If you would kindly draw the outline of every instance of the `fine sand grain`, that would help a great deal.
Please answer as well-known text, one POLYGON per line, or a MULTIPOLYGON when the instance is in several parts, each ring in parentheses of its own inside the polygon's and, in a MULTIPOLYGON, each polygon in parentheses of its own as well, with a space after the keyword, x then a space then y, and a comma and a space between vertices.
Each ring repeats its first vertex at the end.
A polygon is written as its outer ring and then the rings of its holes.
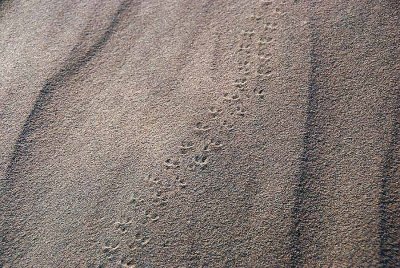
POLYGON ((111 1, 91 0, 0 0, 0 267, 366 267, 400 267, 400 6, 398 0, 275 0, 115 0, 111 1))

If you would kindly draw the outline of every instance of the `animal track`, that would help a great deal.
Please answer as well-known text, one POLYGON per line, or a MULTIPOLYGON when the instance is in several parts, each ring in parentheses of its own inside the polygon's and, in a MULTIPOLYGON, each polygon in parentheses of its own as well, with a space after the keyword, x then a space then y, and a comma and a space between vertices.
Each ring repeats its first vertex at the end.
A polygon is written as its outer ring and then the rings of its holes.
POLYGON ((167 198, 159 188, 154 195, 154 199, 155 203, 159 204, 159 205, 163 206, 167 204, 167 198))
POLYGON ((208 156, 204 155, 196 155, 194 158, 194 164, 202 169, 205 169, 207 167, 208 161, 208 156))
POLYGON ((246 85, 247 85, 247 79, 245 78, 239 78, 235 80, 234 85, 237 88, 241 91, 243 91, 244 90, 246 85))
POLYGON ((146 235, 143 234, 139 232, 135 234, 135 239, 137 243, 141 246, 146 246, 151 240, 151 238, 146 235))
POLYGON ((244 116, 247 112, 245 108, 243 106, 239 105, 240 106, 236 106, 236 110, 235 113, 241 116, 244 116))
POLYGON ((136 267, 135 262, 135 260, 133 259, 128 260, 124 258, 124 260, 123 258, 120 262, 120 265, 124 268, 134 268, 136 267))
POLYGON ((128 217, 126 217, 125 221, 120 221, 122 222, 118 221, 113 224, 117 227, 115 228, 119 229, 122 233, 125 233, 127 229, 132 223, 132 219, 128 217))
POLYGON ((187 185, 185 181, 182 177, 178 175, 175 179, 177 183, 180 188, 185 188, 187 185))
POLYGON ((191 141, 183 141, 179 147, 181 154, 186 154, 194 148, 194 143, 191 141))
POLYGON ((166 169, 176 169, 180 167, 179 162, 179 160, 170 158, 169 158, 164 161, 164 165, 166 169))
POLYGON ((210 152, 210 151, 218 149, 222 147, 223 145, 221 141, 217 139, 213 138, 212 138, 204 145, 203 150, 203 152, 210 152))
POLYGON ((223 93, 223 98, 224 100, 229 102, 238 101, 240 98, 239 94, 235 93, 230 93, 227 92, 223 93))
POLYGON ((145 214, 146 218, 152 221, 153 222, 157 221, 159 218, 159 216, 157 215, 158 214, 150 211, 146 211, 145 214))
POLYGON ((105 254, 107 259, 110 260, 113 258, 116 253, 120 248, 119 242, 116 246, 112 246, 107 243, 106 243, 104 247, 103 245, 103 251, 105 254))
MULTIPOLYGON (((261 1, 250 18, 250 26, 239 33, 237 42, 234 47, 234 53, 237 70, 237 75, 233 80, 230 88, 225 90, 201 117, 197 117, 191 133, 202 134, 190 136, 176 145, 174 154, 161 161, 160 169, 144 181, 152 192, 147 196, 140 197, 132 194, 129 200, 130 209, 134 208, 138 221, 134 224, 131 218, 125 218, 114 223, 117 230, 118 242, 115 246, 107 244, 103 247, 103 251, 108 259, 117 257, 117 255, 135 252, 141 250, 153 241, 148 231, 151 225, 158 224, 166 216, 162 211, 170 205, 169 199, 176 194, 185 193, 195 182, 188 178, 189 171, 195 171, 199 172, 212 167, 211 160, 216 159, 212 156, 225 146, 229 146, 226 137, 234 137, 233 132, 239 130, 244 118, 251 118, 253 107, 252 98, 259 100, 265 99, 268 83, 274 80, 275 74, 274 62, 277 62, 273 54, 276 49, 278 39, 275 32, 278 28, 278 22, 277 17, 285 13, 280 6, 272 1, 261 1), (132 231, 135 235, 133 241, 125 242, 127 237, 132 231)), ((135 267, 135 258, 123 257, 118 264, 122 267, 131 268, 135 267)), ((212 70, 216 70, 215 60, 212 70)), ((212 78, 213 82, 217 77, 212 78)))
POLYGON ((195 131, 198 132, 203 133, 208 131, 212 128, 210 126, 201 122, 197 122, 199 123, 196 123, 195 127, 195 131))
POLYGON ((214 107, 216 106, 211 106, 213 107, 210 107, 208 111, 209 111, 209 115, 210 113, 213 120, 214 119, 218 118, 218 116, 222 114, 222 109, 218 108, 214 107))
POLYGON ((228 120, 224 120, 222 123, 222 126, 226 128, 226 129, 230 131, 234 130, 234 125, 230 122, 228 120))

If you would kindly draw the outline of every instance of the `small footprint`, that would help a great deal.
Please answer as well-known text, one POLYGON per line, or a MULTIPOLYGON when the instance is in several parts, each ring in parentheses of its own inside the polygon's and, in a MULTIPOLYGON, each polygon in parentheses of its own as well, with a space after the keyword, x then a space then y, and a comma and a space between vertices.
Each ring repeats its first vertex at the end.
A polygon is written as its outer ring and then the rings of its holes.
POLYGON ((203 122, 199 122, 197 123, 196 123, 195 127, 195 131, 198 132, 203 133, 208 131, 212 128, 210 126, 202 123, 203 122))
POLYGON ((209 112, 211 115, 212 119, 216 119, 222 112, 222 110, 213 106, 209 108, 209 112))
POLYGON ((243 116, 247 113, 246 109, 242 106, 237 106, 235 112, 237 114, 241 116, 243 116))
POLYGON ((193 149, 194 145, 195 144, 191 141, 182 141, 181 145, 179 147, 181 154, 186 154, 191 150, 193 149))
POLYGON ((261 4, 262 7, 267 7, 271 5, 272 5, 272 1, 262 1, 261 4))
POLYGON ((146 218, 152 221, 152 222, 156 222, 159 218, 159 217, 156 213, 148 211, 146 211, 145 214, 146 218))
POLYGON ((234 130, 234 125, 227 120, 225 120, 221 123, 223 124, 221 125, 230 131, 234 130))
POLYGON ((254 31, 242 31, 242 35, 251 37, 256 33, 254 31))
POLYGON ((187 185, 185 181, 182 177, 178 176, 177 175, 175 179, 178 184, 179 187, 181 188, 185 188, 187 185))
POLYGON ((125 221, 121 221, 121 222, 118 221, 113 224, 117 227, 115 228, 119 229, 122 233, 125 233, 127 228, 132 224, 132 219, 128 217, 126 217, 125 221))
POLYGON ((243 90, 245 87, 247 83, 247 79, 245 78, 238 78, 240 79, 236 79, 234 83, 234 86, 238 88, 239 90, 243 91, 243 90))
POLYGON ((176 169, 180 167, 179 162, 179 160, 170 158, 169 158, 164 161, 164 165, 166 169, 176 169))
POLYGON ((135 235, 135 239, 137 243, 141 246, 145 246, 146 245, 150 242, 151 238, 146 235, 139 232, 138 231, 135 235))
POLYGON ((133 259, 128 260, 124 259, 123 258, 120 262, 121 266, 124 268, 134 268, 136 267, 135 262, 135 260, 133 259))
POLYGON ((201 169, 205 169, 207 167, 208 161, 208 157, 204 155, 196 155, 194 159, 194 161, 195 165, 200 167, 201 169))
POLYGON ((250 44, 245 44, 247 45, 241 44, 238 49, 238 51, 246 51, 251 49, 251 48, 250 44))
POLYGON ((161 190, 157 190, 154 196, 154 202, 159 204, 159 205, 163 206, 167 204, 167 196, 165 196, 161 190))
POLYGON ((257 94, 255 95, 261 98, 264 98, 265 92, 264 94, 264 89, 260 87, 258 87, 254 89, 254 93, 257 94))
POLYGON ((224 93, 223 94, 223 98, 224 100, 229 102, 234 101, 236 101, 240 99, 240 96, 238 94, 234 93, 232 95, 226 92, 224 93))
POLYGON ((221 141, 217 139, 213 138, 210 139, 208 143, 204 145, 203 150, 205 152, 209 152, 209 151, 218 149, 222 147, 223 145, 221 141))
POLYGON ((142 199, 137 197, 137 195, 133 193, 133 195, 132 193, 129 199, 129 203, 134 207, 136 207, 139 203, 143 201, 142 199))
POLYGON ((152 184, 158 184, 160 183, 160 179, 156 176, 154 176, 150 174, 148 174, 146 179, 147 181, 148 182, 152 184))
POLYGON ((120 249, 119 242, 116 246, 112 246, 107 243, 106 243, 104 247, 103 245, 103 251, 106 255, 109 260, 113 259, 113 255, 120 249))

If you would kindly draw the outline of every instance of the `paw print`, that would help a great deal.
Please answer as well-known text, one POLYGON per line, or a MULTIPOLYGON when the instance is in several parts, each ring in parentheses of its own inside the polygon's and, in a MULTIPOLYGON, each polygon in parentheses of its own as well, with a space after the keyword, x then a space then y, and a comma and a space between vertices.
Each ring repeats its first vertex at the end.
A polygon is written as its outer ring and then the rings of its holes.
POLYGON ((213 148, 221 148, 223 145, 221 141, 215 138, 212 138, 210 141, 210 146, 213 148))
POLYGON ((251 19, 257 21, 259 21, 263 18, 261 16, 255 15, 254 14, 250 16, 251 19))
POLYGON ((272 74, 272 70, 270 69, 263 70, 260 66, 257 71, 257 74, 256 75, 259 79, 263 77, 270 77, 272 74))
POLYGON ((271 60, 271 56, 267 56, 261 55, 259 57, 261 63, 264 64, 268 64, 271 60))

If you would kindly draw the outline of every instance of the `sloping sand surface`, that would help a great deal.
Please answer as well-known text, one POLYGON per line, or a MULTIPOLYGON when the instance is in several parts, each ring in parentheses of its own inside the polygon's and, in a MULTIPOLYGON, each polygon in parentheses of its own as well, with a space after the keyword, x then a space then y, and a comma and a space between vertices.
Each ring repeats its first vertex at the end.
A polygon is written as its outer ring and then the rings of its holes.
POLYGON ((0 267, 363 267, 400 267, 400 19, 400 3, 395 0, 372 1, 366 0, 275 0, 168 0, 164 1, 114 0, 45 0, 2 0, 0 4, 0 216, 0 267))

